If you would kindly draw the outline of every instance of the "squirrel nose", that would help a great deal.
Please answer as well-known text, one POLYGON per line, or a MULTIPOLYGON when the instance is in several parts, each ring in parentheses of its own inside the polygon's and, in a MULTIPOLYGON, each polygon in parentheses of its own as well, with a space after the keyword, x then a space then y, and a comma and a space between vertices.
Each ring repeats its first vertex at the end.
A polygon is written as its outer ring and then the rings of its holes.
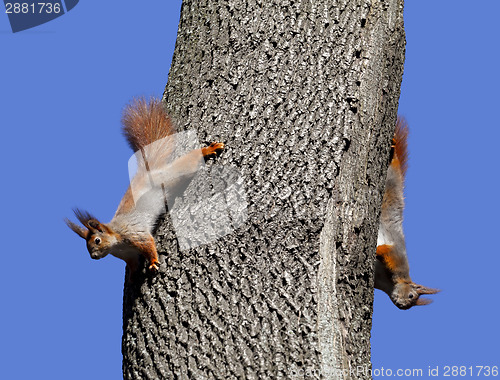
POLYGON ((397 302, 396 305, 399 309, 403 310, 407 310, 408 309, 412 306, 411 305, 410 303, 405 303, 397 302))
POLYGON ((103 257, 99 255, 98 252, 90 252, 90 255, 92 259, 97 260, 101 259, 103 257))

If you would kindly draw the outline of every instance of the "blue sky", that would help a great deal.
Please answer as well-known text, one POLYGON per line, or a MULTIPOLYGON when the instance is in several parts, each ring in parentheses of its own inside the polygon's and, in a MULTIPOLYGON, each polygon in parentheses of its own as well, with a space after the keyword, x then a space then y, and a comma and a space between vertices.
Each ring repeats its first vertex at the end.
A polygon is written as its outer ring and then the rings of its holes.
MULTIPOLYGON (((66 15, 33 29, 12 35, 6 15, 0 15, 0 45, 2 49, 0 99, 3 174, 2 187, 3 274, 0 279, 3 294, 0 341, 1 377, 7 379, 121 379, 122 297, 125 265, 115 258, 91 261, 82 241, 63 224, 62 219, 71 215, 71 207, 87 208, 106 221, 112 216, 127 185, 127 161, 131 152, 119 132, 120 109, 135 95, 161 95, 166 82, 177 30, 181 1, 112 2, 82 1, 66 15)), ((500 2, 430 1, 406 1, 405 18, 407 37, 406 63, 399 111, 410 121, 410 166, 407 179, 405 225, 412 278, 418 283, 443 289, 432 305, 404 311, 397 310, 384 293, 376 290, 372 334, 373 369, 423 369, 425 376, 430 365, 442 375, 446 366, 500 366, 497 302, 500 253, 496 239, 499 212, 497 156, 500 124, 496 115, 500 88, 497 16, 500 12, 500 2)))

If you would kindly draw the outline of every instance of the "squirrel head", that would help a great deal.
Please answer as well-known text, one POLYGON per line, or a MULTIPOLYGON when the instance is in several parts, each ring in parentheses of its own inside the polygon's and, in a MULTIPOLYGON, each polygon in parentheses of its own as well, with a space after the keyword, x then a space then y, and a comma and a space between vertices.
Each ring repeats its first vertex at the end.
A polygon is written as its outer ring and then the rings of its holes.
POLYGON ((86 240, 88 250, 92 259, 96 259, 97 260, 102 258, 109 254, 112 248, 118 241, 117 236, 108 226, 100 222, 88 212, 75 209, 74 212, 77 218, 83 226, 83 227, 76 224, 67 219, 65 219, 66 224, 79 236, 86 240))
POLYGON ((428 288, 422 285, 416 284, 411 281, 397 281, 394 286, 390 295, 392 301, 399 309, 406 310, 414 306, 420 306, 430 304, 432 300, 425 298, 420 298, 421 295, 426 294, 434 294, 440 291, 438 289, 428 288))

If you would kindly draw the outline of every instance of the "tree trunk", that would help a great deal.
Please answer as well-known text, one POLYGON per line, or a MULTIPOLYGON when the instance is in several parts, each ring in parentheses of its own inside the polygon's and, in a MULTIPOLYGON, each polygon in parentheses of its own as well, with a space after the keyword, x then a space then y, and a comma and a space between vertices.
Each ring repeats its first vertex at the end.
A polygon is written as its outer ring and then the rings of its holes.
MULTIPOLYGON (((161 266, 156 276, 144 270, 136 275, 134 282, 125 284, 124 298, 123 370, 125 379, 207 379, 370 378, 370 336, 373 296, 373 272, 379 213, 397 110, 404 57, 403 0, 365 1, 330 0, 320 1, 254 0, 185 0, 182 6, 177 42, 164 98, 166 105, 180 130, 195 130, 202 144, 223 140, 227 147, 220 157, 206 164, 208 169, 235 166, 241 176, 246 202, 246 220, 227 235, 190 249, 180 249, 169 215, 161 220, 156 234, 161 266)), ((196 193, 196 185, 191 184, 186 194, 196 193)))

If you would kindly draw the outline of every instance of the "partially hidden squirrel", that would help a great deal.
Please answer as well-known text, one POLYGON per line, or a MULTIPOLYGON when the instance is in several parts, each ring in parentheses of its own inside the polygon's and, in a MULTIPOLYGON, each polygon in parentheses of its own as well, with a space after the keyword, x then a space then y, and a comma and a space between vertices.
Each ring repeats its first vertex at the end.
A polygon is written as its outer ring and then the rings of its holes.
POLYGON ((391 161, 387 174, 385 192, 383 197, 377 243, 375 271, 375 287, 387 293, 394 304, 401 309, 408 309, 417 305, 426 305, 433 302, 429 299, 419 297, 425 294, 436 294, 439 290, 416 284, 410 279, 408 259, 406 251, 405 237, 403 232, 404 188, 404 181, 408 163, 407 139, 408 135, 408 124, 404 118, 398 117, 395 134, 391 151, 391 161))
POLYGON ((125 261, 129 268, 129 276, 138 268, 140 254, 144 257, 150 270, 158 270, 158 254, 152 232, 159 216, 165 209, 165 203, 172 202, 174 196, 182 192, 201 166, 204 159, 214 156, 224 148, 224 143, 214 142, 207 147, 193 150, 169 163, 173 149, 175 129, 160 100, 139 98, 132 101, 124 110, 122 120, 124 134, 137 159, 137 170, 111 221, 105 224, 87 212, 74 208, 74 212, 82 227, 65 218, 66 224, 77 234, 86 240, 88 250, 92 259, 100 259, 110 254, 125 261))

